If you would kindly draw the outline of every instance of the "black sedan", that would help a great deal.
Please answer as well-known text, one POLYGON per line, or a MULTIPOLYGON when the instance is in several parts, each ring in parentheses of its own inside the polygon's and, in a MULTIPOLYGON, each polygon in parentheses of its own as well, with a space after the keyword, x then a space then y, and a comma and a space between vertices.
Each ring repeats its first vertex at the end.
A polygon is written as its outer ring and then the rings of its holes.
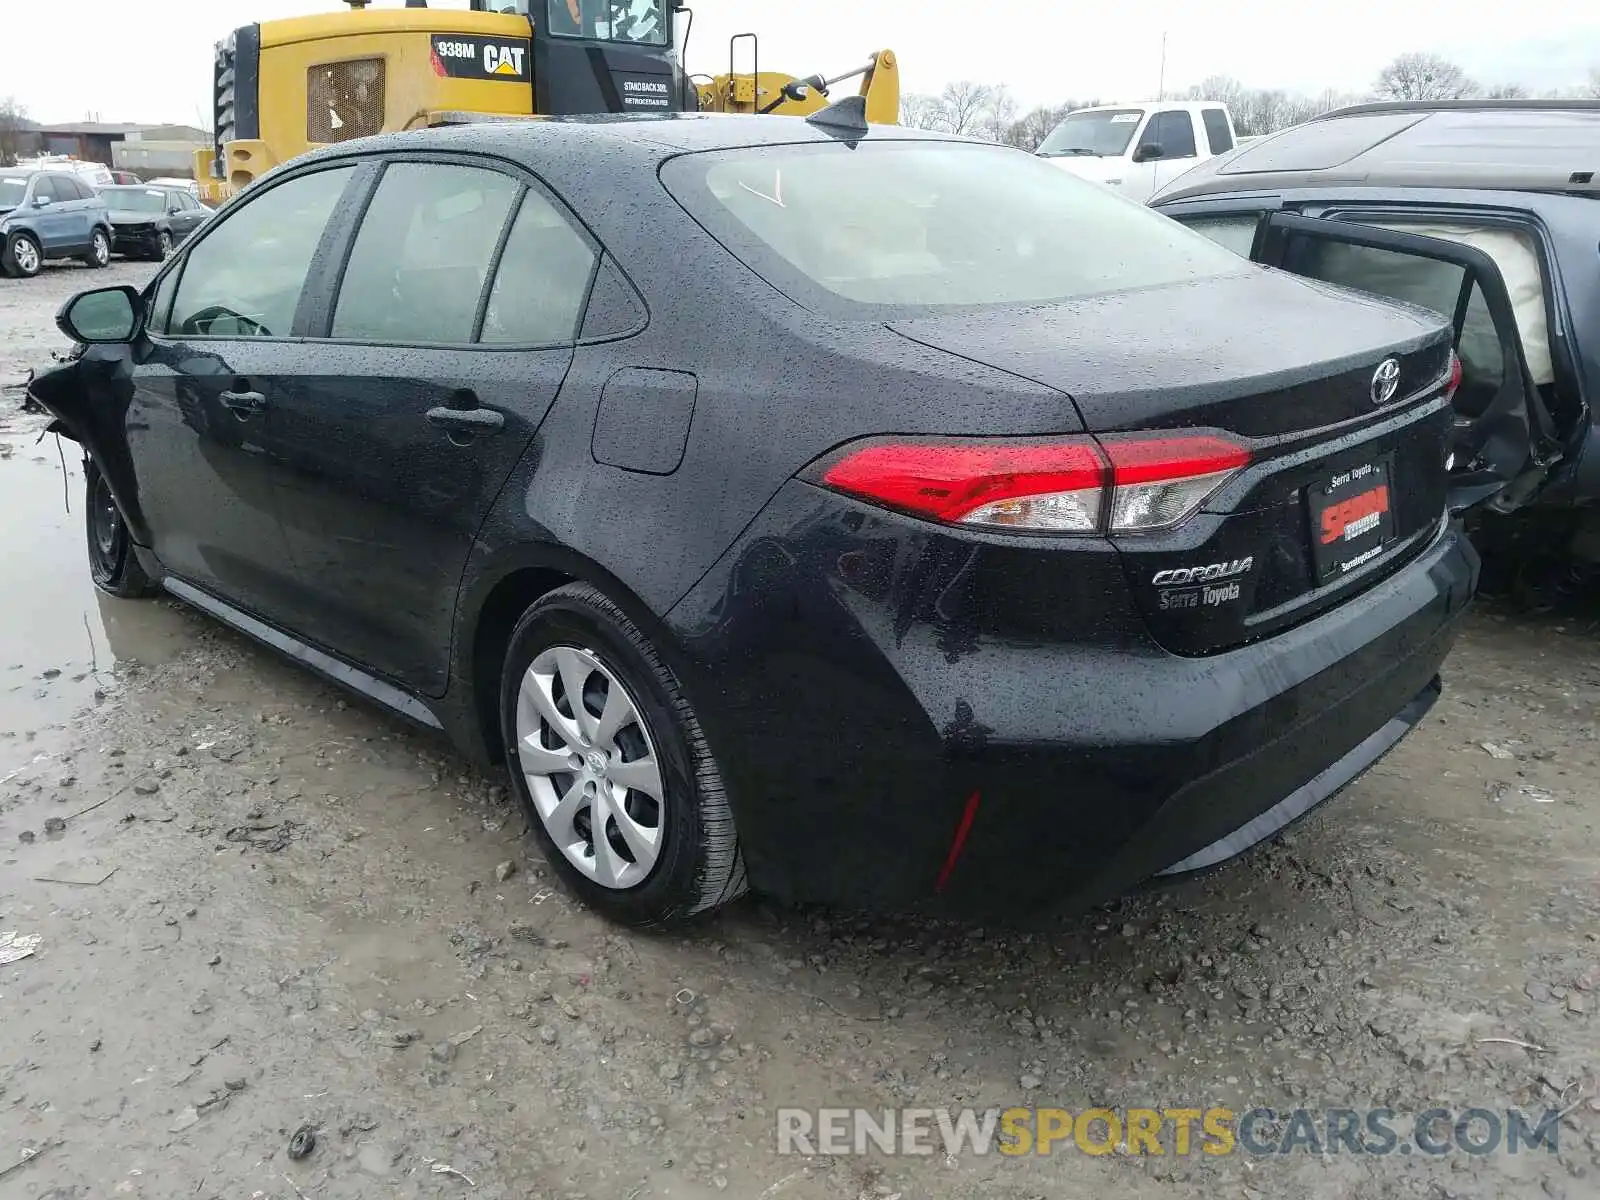
POLYGON ((184 189, 142 185, 138 186, 108 186, 98 191, 108 208, 113 229, 113 252, 131 257, 164 260, 209 218, 211 212, 184 189))
POLYGON ((1448 325, 1437 317, 1251 265, 1169 220, 1013 150, 861 122, 857 100, 804 120, 686 117, 467 126, 372 139, 302 157, 233 202, 145 288, 87 291, 64 307, 60 324, 87 349, 32 390, 87 452, 88 551, 95 582, 119 597, 163 589, 420 724, 441 729, 478 763, 506 763, 549 860, 586 900, 622 921, 662 925, 714 908, 749 889, 850 905, 1002 911, 1100 901, 1151 875, 1206 867, 1273 833, 1348 783, 1404 737, 1439 695, 1438 671, 1476 581, 1477 557, 1447 519, 1446 443, 1457 371, 1448 325))

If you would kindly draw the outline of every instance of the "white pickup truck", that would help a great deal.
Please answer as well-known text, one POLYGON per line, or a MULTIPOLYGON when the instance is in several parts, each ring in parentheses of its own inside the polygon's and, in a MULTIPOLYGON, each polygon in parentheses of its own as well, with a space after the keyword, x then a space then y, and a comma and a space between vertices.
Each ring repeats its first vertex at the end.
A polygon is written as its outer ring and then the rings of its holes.
POLYGON ((1237 140, 1229 110, 1221 103, 1160 101, 1094 107, 1071 112, 1044 141, 1036 152, 1071 173, 1105 184, 1142 203, 1182 173, 1208 158, 1232 149, 1237 140))

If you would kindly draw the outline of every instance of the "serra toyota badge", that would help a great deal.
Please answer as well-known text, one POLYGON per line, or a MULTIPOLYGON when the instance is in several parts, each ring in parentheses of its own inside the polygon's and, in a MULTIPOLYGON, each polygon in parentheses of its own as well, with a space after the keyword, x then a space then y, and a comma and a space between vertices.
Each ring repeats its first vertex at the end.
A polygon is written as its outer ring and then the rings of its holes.
POLYGON ((438 76, 452 78, 529 82, 531 78, 531 62, 530 43, 528 39, 496 39, 450 34, 433 34, 431 44, 432 66, 438 76))

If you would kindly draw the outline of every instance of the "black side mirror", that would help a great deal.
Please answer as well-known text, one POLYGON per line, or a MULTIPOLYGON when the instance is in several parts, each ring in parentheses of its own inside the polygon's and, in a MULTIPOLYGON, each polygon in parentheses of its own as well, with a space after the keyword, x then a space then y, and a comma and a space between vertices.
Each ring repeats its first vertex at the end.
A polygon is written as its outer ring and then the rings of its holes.
POLYGON ((84 291, 68 300, 57 313, 56 323, 63 333, 75 342, 90 344, 115 344, 130 342, 139 328, 142 314, 142 299, 134 288, 125 285, 84 291))
POLYGON ((1132 160, 1136 163, 1158 160, 1163 157, 1163 150, 1161 144, 1146 142, 1137 147, 1132 160))

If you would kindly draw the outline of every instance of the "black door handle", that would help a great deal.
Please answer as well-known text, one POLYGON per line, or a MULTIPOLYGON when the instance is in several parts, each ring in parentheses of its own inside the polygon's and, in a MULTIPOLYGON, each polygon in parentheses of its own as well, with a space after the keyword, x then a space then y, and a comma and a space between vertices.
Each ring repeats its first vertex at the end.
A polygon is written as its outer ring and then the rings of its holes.
POLYGON ((504 414, 497 410, 483 407, 463 408, 440 406, 429 410, 426 415, 429 422, 442 429, 474 433, 489 433, 501 430, 505 423, 504 414))
POLYGON ((242 420, 261 412, 267 407, 265 394, 257 391, 243 391, 223 390, 219 395, 221 402, 242 420))

